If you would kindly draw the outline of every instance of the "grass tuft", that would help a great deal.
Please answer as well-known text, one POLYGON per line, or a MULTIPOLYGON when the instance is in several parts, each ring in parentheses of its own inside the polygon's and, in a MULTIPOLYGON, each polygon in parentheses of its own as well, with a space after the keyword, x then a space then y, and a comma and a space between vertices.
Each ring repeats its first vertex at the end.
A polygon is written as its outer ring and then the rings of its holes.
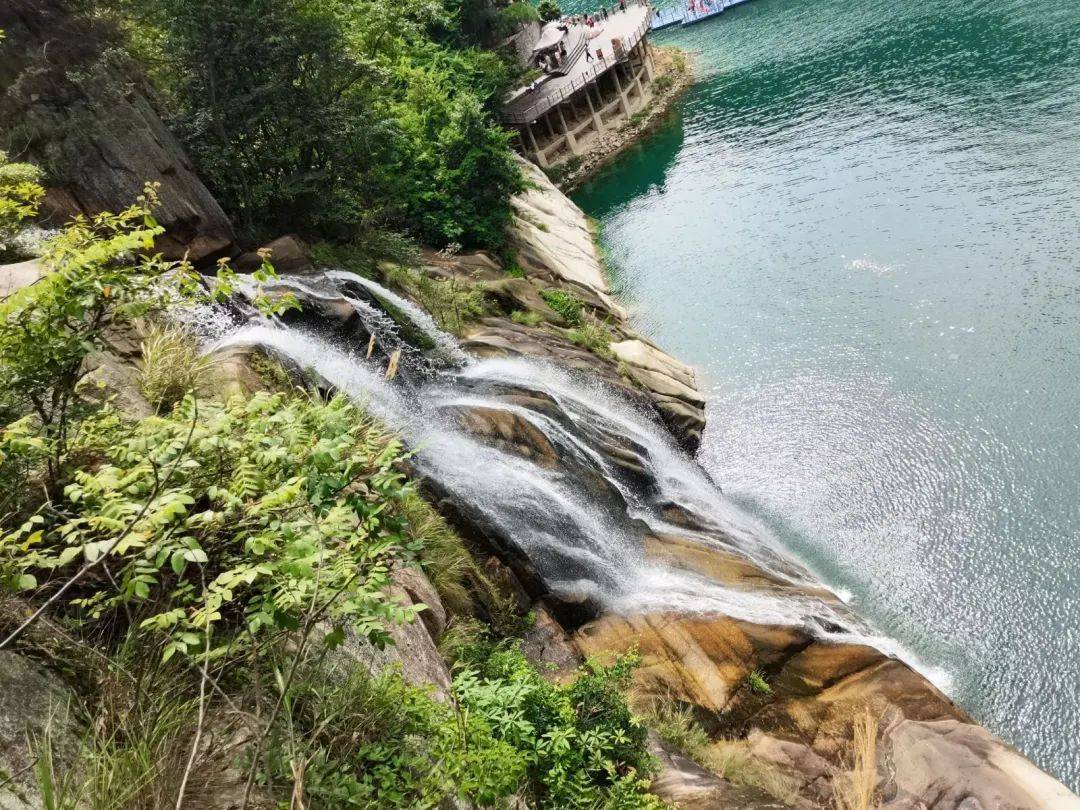
POLYGON ((511 314, 511 320, 517 324, 531 327, 536 326, 542 321, 542 317, 539 313, 532 311, 515 310, 511 314))
POLYGON ((758 694, 765 695, 772 695, 772 688, 766 680, 764 674, 761 670, 754 670, 747 675, 746 679, 746 683, 750 690, 758 694))
POLYGON ((878 778, 877 771, 877 740, 879 724, 877 717, 867 710, 853 720, 853 732, 851 749, 852 761, 852 770, 834 778, 834 802, 837 810, 870 810, 876 806, 875 797, 878 778))
POLYGON ((584 302, 571 292, 561 289, 553 288, 541 290, 540 294, 552 309, 556 311, 571 327, 581 325, 584 302))
POLYGON ((593 321, 583 321, 580 325, 568 332, 567 336, 572 342, 585 348, 606 359, 613 359, 614 356, 610 348, 611 340, 611 333, 604 325, 593 321))
POLYGON ((213 380, 215 372, 215 363, 213 359, 203 354, 194 334, 182 326, 174 324, 152 324, 147 327, 142 346, 142 366, 140 380, 140 387, 148 402, 160 413, 167 413, 189 393, 208 386, 213 380))

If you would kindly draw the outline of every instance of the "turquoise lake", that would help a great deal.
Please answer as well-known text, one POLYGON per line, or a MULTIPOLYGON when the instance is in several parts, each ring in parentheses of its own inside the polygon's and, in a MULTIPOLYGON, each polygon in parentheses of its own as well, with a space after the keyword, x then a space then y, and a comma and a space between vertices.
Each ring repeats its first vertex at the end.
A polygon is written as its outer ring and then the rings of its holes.
POLYGON ((656 34, 655 41, 692 50, 699 79, 663 127, 576 193, 575 201, 600 222, 618 292, 641 330, 697 369, 708 398, 709 425, 699 458, 733 500, 765 522, 782 542, 882 631, 898 640, 926 672, 975 717, 1075 789, 1080 788, 1080 4, 1072 0, 858 0, 754 0, 699 25, 656 34))

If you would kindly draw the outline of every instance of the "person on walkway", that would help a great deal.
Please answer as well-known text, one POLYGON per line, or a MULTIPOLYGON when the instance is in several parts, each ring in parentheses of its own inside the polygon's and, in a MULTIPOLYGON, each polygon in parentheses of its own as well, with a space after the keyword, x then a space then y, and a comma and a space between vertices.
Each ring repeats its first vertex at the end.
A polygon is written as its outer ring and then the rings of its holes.
POLYGON ((593 57, 589 47, 588 43, 586 43, 585 48, 585 54, 586 62, 590 62, 593 61, 593 57))
POLYGON ((619 5, 620 11, 625 12, 626 10, 626 0, 619 0, 619 5))
POLYGON ((608 18, 608 12, 606 8, 606 6, 602 6, 601 9, 601 14, 602 18, 606 21, 608 18))

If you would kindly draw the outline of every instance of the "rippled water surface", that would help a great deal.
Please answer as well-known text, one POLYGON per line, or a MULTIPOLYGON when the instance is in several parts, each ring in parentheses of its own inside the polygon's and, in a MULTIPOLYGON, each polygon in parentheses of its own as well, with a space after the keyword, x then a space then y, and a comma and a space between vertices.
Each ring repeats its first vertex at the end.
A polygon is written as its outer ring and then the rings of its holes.
POLYGON ((1080 204, 1080 4, 1072 0, 754 0, 711 21, 657 38, 695 51, 700 80, 668 125, 577 194, 578 203, 601 221, 621 295, 635 308, 638 326, 696 367, 711 397, 702 460, 734 499, 764 521, 830 584, 851 594, 857 609, 931 665, 950 673, 950 694, 985 723, 1075 789, 1080 787, 1080 204))

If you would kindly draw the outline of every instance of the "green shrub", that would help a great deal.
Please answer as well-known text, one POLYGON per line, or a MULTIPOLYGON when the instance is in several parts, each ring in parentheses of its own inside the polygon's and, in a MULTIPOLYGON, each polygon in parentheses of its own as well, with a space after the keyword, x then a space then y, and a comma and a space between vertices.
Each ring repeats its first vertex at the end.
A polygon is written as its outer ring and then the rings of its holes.
POLYGON ((486 641, 473 624, 469 628, 452 685, 453 703, 435 701, 424 689, 408 686, 392 671, 374 678, 354 668, 344 679, 335 668, 318 665, 303 668, 286 702, 292 711, 283 724, 282 743, 272 748, 270 760, 275 782, 293 783, 297 775, 293 763, 306 762, 302 787, 310 807, 433 808, 459 800, 485 807, 505 806, 514 795, 539 808, 661 808, 664 803, 646 793, 646 779, 656 766, 644 747, 645 729, 628 711, 622 694, 633 660, 625 659, 610 668, 590 666, 572 686, 560 687, 545 680, 524 658, 517 645, 486 641))
POLYGON ((540 0, 538 7, 539 17, 544 22, 549 22, 562 16, 562 11, 559 4, 556 0, 540 0))
POLYGON ((11 241, 21 232, 24 221, 36 215, 44 191, 38 183, 41 177, 41 170, 30 164, 9 162, 6 152, 0 151, 0 260, 12 252, 11 241))
POLYGON ((532 311, 515 310, 511 314, 511 320, 517 324, 532 327, 537 325, 542 321, 542 317, 539 313, 532 311))
MULTIPOLYGON (((45 464, 44 485, 50 497, 58 499, 63 482, 68 440, 83 404, 76 392, 84 376, 86 358, 105 347, 105 334, 175 302, 205 297, 202 281, 186 262, 164 262, 159 255, 147 255, 163 230, 152 217, 157 201, 155 186, 149 186, 133 205, 119 214, 101 213, 91 218, 77 217, 47 243, 41 262, 45 273, 40 280, 0 301, 0 423, 30 417, 16 432, 32 429, 36 443, 37 461, 45 464)), ((210 294, 218 299, 232 294, 236 274, 222 260, 210 294)), ((274 302, 260 294, 255 302, 267 316, 296 305, 290 294, 274 302)), ((276 274, 266 262, 251 277, 260 284, 276 274)), ((26 481, 4 479, 8 492, 21 490, 26 481)), ((0 449, 0 476, 13 469, 5 464, 6 452, 0 449)), ((24 463, 32 451, 24 441, 18 454, 24 463)))
POLYGON ((662 94, 669 90, 673 84, 673 78, 669 75, 665 74, 657 77, 653 82, 653 89, 657 94, 662 94))
POLYGON ((772 689, 766 680, 764 674, 761 670, 754 670, 749 673, 746 678, 747 685, 753 692, 764 695, 771 695, 772 689))
POLYGON ((83 362, 88 355, 102 348, 106 329, 123 325, 165 304, 169 292, 158 282, 167 270, 182 269, 156 258, 130 259, 129 254, 152 249, 154 238, 163 231, 152 219, 153 189, 122 214, 100 214, 91 219, 78 218, 48 244, 42 263, 47 272, 38 282, 17 292, 0 303, 0 416, 14 419, 32 412, 47 469, 47 486, 55 497, 62 472, 61 467, 77 406, 76 388, 83 375, 83 362))
POLYGON ((572 342, 585 348, 606 359, 612 359, 614 356, 610 348, 612 337, 610 332, 603 324, 589 320, 581 321, 579 326, 567 332, 567 336, 572 342))
MULTIPOLYGON (((450 0, 401 4, 385 0, 356 3, 286 0, 105 0, 94 11, 112 10, 130 35, 128 45, 154 79, 172 124, 204 178, 246 239, 258 242, 286 231, 347 242, 384 229, 406 231, 432 245, 455 241, 470 245, 499 246, 510 215, 509 196, 521 188, 521 174, 496 115, 511 75, 506 59, 471 46, 466 32, 468 11, 450 0)), ((522 20, 535 13, 526 1, 492 19, 522 20)))
POLYGON ((525 271, 516 262, 512 262, 506 267, 505 272, 506 275, 513 278, 525 278, 525 271))
POLYGON ((73 454, 97 460, 92 467, 77 470, 64 493, 60 520, 54 523, 38 515, 0 537, 0 556, 6 580, 32 588, 39 577, 67 577, 81 560, 84 567, 107 559, 111 578, 80 587, 67 602, 86 622, 104 621, 123 612, 144 630, 168 638, 163 656, 200 654, 208 632, 224 628, 230 633, 215 633, 212 656, 238 650, 265 633, 297 628, 318 604, 319 615, 383 644, 388 640, 385 623, 409 618, 412 612, 390 603, 383 592, 393 560, 409 555, 396 509, 407 489, 397 468, 401 447, 355 407, 340 397, 325 403, 292 394, 258 394, 250 399, 235 397, 225 404, 186 399, 169 415, 132 423, 107 409, 83 422, 73 454))
POLYGON ((561 289, 553 288, 541 290, 540 294, 552 309, 562 317, 564 321, 573 326, 581 325, 584 302, 571 292, 561 289))
POLYGON ((485 301, 483 292, 471 282, 454 277, 446 280, 436 280, 422 271, 418 271, 408 276, 404 286, 411 287, 422 305, 430 314, 440 328, 455 335, 461 335, 467 325, 485 314, 485 301))
POLYGON ((498 11, 497 27, 502 36, 509 36, 515 33, 522 25, 541 20, 537 7, 527 0, 514 0, 498 11))

